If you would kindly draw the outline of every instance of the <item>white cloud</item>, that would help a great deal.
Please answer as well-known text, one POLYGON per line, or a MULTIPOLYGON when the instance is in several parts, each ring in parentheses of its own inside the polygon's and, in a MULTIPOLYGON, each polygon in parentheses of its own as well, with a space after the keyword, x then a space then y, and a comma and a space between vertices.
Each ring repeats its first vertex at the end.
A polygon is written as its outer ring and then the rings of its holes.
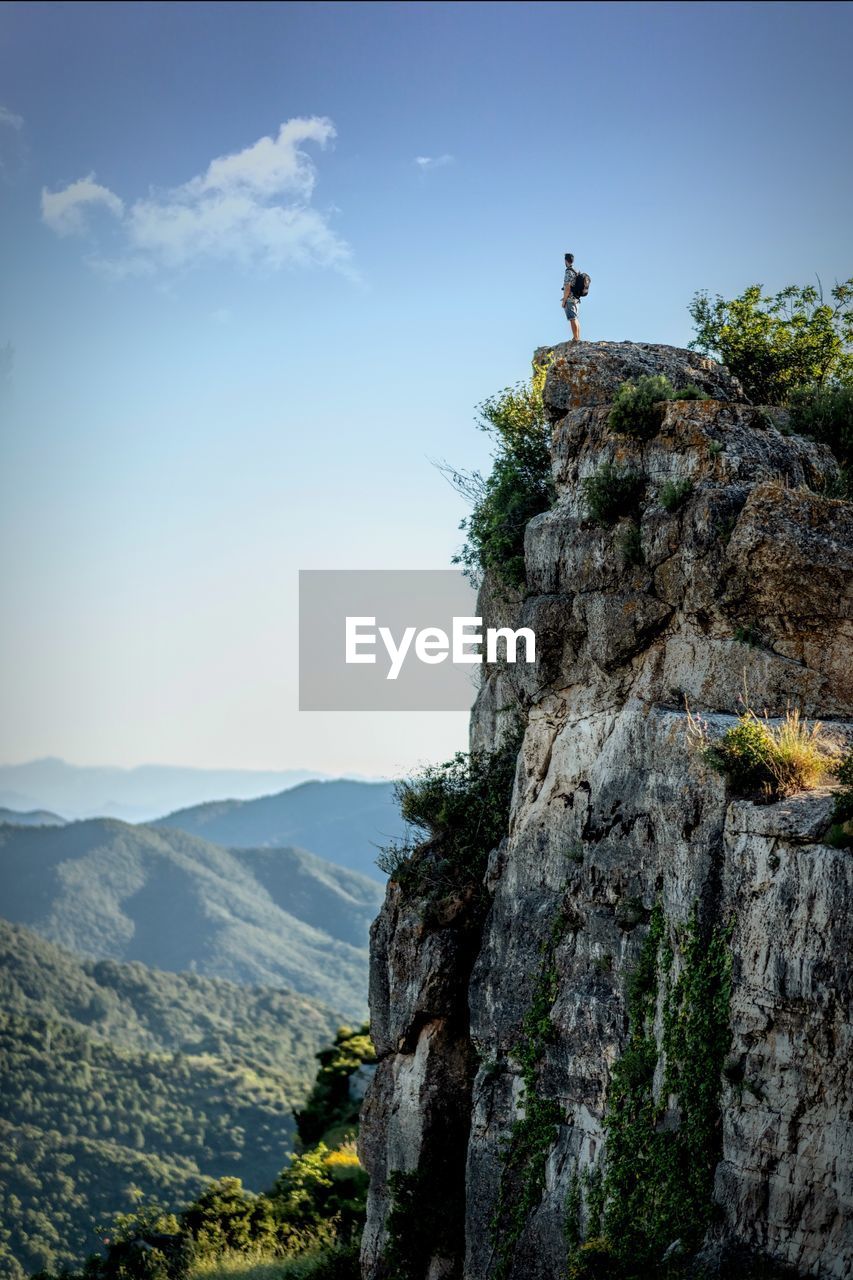
POLYGON ((91 260, 99 269, 121 276, 140 274, 159 268, 179 269, 207 259, 276 267, 317 264, 348 270, 350 248, 329 226, 329 215, 310 205, 317 177, 314 162, 300 145, 309 142, 323 147, 336 136, 332 121, 321 117, 291 119, 280 126, 277 137, 264 137, 241 151, 213 159, 204 173, 169 191, 154 191, 125 208, 119 196, 93 182, 92 176, 55 193, 43 193, 42 217, 58 233, 85 230, 84 209, 98 199, 119 217, 123 242, 119 254, 97 253, 91 260))
POLYGON ((424 156, 417 156, 414 162, 419 168, 421 172, 426 172, 433 169, 447 166, 454 162, 454 157, 450 154, 446 153, 436 157, 424 156))
POLYGON ((124 205, 121 199, 108 189, 95 181, 94 173, 85 177, 56 192, 51 192, 43 187, 41 200, 42 220, 59 235, 82 234, 86 229, 85 211, 93 206, 102 205, 120 220, 124 212, 124 205))
POLYGON ((0 105, 0 125, 5 125, 10 127, 16 131, 20 131, 23 127, 24 123, 23 117, 16 114, 4 106, 0 105))
POLYGON ((312 141, 323 147, 337 135, 331 121, 323 117, 294 118, 282 124, 277 138, 264 137, 242 151, 212 161, 203 177, 194 179, 180 190, 192 195, 241 189, 262 196, 270 197, 290 191, 307 200, 313 192, 316 176, 313 161, 297 146, 301 142, 312 141))

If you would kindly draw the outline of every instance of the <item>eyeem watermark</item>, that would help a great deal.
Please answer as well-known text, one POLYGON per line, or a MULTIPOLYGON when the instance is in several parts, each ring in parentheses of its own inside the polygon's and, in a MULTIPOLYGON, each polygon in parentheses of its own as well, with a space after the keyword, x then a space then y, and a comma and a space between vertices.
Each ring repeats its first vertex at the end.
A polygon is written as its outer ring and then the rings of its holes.
POLYGON ((532 628, 484 627, 482 617, 476 613, 476 592, 461 572, 454 570, 416 571, 302 571, 300 575, 299 670, 300 710, 468 710, 476 696, 482 665, 499 661, 530 664, 536 661, 536 638, 532 628))
MULTIPOLYGON (((482 627, 482 617, 453 617, 451 637, 439 627, 428 627, 419 631, 415 626, 407 626, 398 640, 388 626, 376 626, 376 617, 348 617, 345 621, 347 664, 372 664, 377 662, 376 646, 378 637, 384 646, 390 663, 385 679, 397 680, 406 659, 413 650, 416 660, 430 665, 442 663, 449 658, 456 664, 482 664, 485 659, 481 650, 483 636, 477 629, 482 627)), ((535 635, 531 628, 487 628, 485 662, 498 662, 499 650, 498 640, 503 640, 503 655, 508 662, 516 663, 519 641, 524 640, 526 662, 535 662, 535 635)))

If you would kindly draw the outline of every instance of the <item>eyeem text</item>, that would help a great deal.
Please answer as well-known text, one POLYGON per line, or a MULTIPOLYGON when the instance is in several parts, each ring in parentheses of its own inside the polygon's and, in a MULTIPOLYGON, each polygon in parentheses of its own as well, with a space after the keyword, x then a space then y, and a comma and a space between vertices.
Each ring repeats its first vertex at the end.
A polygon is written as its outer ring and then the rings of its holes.
POLYGON ((518 661, 519 642, 523 641, 525 663, 535 663, 535 634, 531 628, 486 628, 485 633, 485 658, 481 651, 483 643, 482 618, 473 616, 453 617, 451 635, 439 627, 427 627, 419 630, 413 626, 406 627, 397 641, 390 628, 383 626, 376 627, 376 618, 368 616, 346 616, 346 664, 376 664, 377 658, 376 648, 380 640, 390 661, 386 679, 396 680, 412 650, 416 660, 429 665, 442 663, 450 658, 453 663, 468 664, 494 663, 498 661, 498 643, 502 641, 505 660, 510 663, 518 661))

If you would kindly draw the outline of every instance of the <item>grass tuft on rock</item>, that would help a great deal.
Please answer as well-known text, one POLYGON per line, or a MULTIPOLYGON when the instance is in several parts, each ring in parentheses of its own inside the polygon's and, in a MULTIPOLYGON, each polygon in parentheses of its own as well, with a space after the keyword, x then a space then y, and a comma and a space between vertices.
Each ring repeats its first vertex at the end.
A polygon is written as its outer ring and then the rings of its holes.
POLYGON ((809 723, 797 709, 789 709, 778 724, 747 707, 734 725, 717 740, 711 740, 707 722, 688 713, 688 732, 691 740, 711 767, 726 777, 734 793, 745 796, 758 795, 767 800, 775 800, 817 787, 836 770, 838 758, 838 744, 819 721, 809 723))

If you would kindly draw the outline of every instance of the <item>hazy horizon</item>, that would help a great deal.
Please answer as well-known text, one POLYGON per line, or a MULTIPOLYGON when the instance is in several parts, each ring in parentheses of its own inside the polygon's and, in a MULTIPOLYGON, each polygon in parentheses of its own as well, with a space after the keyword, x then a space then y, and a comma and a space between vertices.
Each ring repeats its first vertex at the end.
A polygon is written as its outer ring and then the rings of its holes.
POLYGON ((376 784, 391 782, 394 778, 351 773, 334 775, 308 769, 274 771, 242 769, 208 769, 150 763, 130 767, 74 764, 55 756, 9 764, 0 764, 0 808, 23 814, 44 809, 69 822, 99 817, 144 824, 179 810, 203 804, 232 800, 245 801, 282 793, 308 782, 353 782, 376 784))

